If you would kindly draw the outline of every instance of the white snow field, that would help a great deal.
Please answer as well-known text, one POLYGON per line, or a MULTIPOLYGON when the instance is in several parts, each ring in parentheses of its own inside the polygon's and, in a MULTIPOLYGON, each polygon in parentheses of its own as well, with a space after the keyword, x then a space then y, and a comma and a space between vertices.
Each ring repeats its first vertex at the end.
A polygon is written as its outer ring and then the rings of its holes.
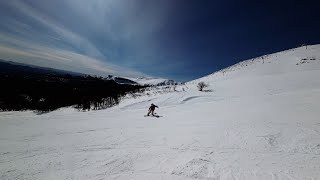
POLYGON ((65 108, 45 114, 37 115, 32 112, 0 112, 0 180, 14 179, 33 180, 82 179, 86 180, 113 179, 165 179, 219 179, 223 180, 236 179, 263 179, 286 180, 293 179, 310 180, 320 179, 320 45, 314 45, 290 50, 242 62, 216 73, 176 87, 176 91, 157 93, 151 91, 135 98, 125 98, 119 105, 109 109, 97 111, 79 112, 71 108, 65 108), (160 117, 144 117, 151 102, 158 105, 157 113, 160 117), (203 93, 197 90, 196 86, 201 80, 210 85, 203 93))

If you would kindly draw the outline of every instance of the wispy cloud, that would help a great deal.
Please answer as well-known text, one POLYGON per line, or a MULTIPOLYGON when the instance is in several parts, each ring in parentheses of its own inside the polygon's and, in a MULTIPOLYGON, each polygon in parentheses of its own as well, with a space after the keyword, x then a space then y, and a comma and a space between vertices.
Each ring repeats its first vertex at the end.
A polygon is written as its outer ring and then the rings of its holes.
POLYGON ((102 53, 89 41, 88 40, 69 30, 58 23, 49 18, 46 14, 41 13, 27 4, 21 1, 15 0, 9 2, 14 7, 21 13, 26 16, 31 18, 42 25, 53 31, 58 35, 64 39, 66 41, 72 44, 77 46, 82 47, 82 49, 86 51, 85 53, 91 56, 98 57, 103 57, 102 53))
MULTIPOLYGON (((156 72, 154 69, 159 71, 164 60, 171 61, 165 55, 158 44, 159 32, 169 18, 172 10, 172 3, 168 0, 159 1, 157 0, 134 0, 130 1, 124 0, 59 0, 55 1, 49 0, 13 0, 0 2, 0 21, 0 58, 13 60, 25 63, 58 68, 62 68, 68 70, 95 73, 101 75, 114 74, 130 76, 145 75, 143 72, 156 72)), ((164 66, 161 71, 169 68, 164 66)), ((171 62, 172 66, 177 63, 171 62)))
POLYGON ((91 57, 77 53, 60 49, 41 46, 33 44, 32 42, 22 41, 8 35, 0 34, 0 58, 12 61, 42 66, 74 71, 104 76, 110 74, 122 76, 146 76, 142 73, 138 72, 125 68, 115 65, 106 63, 91 57), (9 43, 5 43, 3 42, 11 42, 9 43))
MULTIPOLYGON (((37 65, 57 68, 93 74, 104 75, 110 74, 126 76, 140 76, 144 75, 143 73, 127 68, 115 64, 116 60, 109 60, 104 53, 101 52, 101 47, 98 47, 88 39, 77 32, 73 31, 64 24, 58 22, 48 14, 43 13, 38 9, 24 1, 14 0, 5 4, 18 13, 18 17, 2 16, 6 23, 1 25, 0 26, 0 58, 20 62, 37 65), (43 32, 43 30, 47 30, 47 32, 43 32)), ((116 33, 111 33, 111 29, 103 23, 102 27, 109 29, 106 35, 116 39, 116 33)), ((73 1, 68 1, 67 5, 77 7, 77 3, 73 1)), ((84 27, 78 27, 83 29, 91 24, 82 24, 84 27)), ((98 27, 100 20, 92 24, 98 27)), ((104 1, 95 1, 95 6, 104 1)), ((78 19, 80 26, 82 20, 78 19)), ((82 7, 77 10, 83 10, 82 7)), ((109 49, 111 52, 113 49, 109 49)))

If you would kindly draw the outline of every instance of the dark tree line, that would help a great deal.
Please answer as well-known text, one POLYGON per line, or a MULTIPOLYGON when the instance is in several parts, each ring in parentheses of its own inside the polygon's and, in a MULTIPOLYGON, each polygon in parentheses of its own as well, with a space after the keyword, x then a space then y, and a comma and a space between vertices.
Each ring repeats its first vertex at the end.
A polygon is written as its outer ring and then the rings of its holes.
POLYGON ((119 103, 120 97, 129 92, 134 92, 140 90, 145 87, 136 85, 120 84, 117 83, 113 80, 107 80, 101 77, 83 76, 77 76, 65 74, 48 74, 0 73, 0 110, 5 111, 18 110, 16 111, 27 110, 34 110, 42 112, 46 112, 55 110, 61 107, 72 106, 80 110, 88 110, 93 109, 95 110, 107 108, 115 105, 119 103))

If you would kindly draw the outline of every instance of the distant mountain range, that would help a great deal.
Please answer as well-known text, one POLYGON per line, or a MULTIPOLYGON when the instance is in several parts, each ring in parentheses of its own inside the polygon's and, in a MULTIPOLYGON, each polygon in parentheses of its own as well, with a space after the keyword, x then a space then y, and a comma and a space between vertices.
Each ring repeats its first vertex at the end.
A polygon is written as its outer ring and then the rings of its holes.
POLYGON ((27 73, 36 74, 42 74, 61 75, 66 75, 68 74, 74 76, 84 76, 85 74, 69 71, 61 70, 50 68, 31 65, 20 63, 9 61, 4 60, 0 59, 0 74, 8 73, 23 74, 29 74, 27 73))
POLYGON ((141 85, 158 86, 164 86, 173 85, 177 85, 178 83, 172 80, 160 78, 148 77, 142 77, 138 78, 126 78, 131 80, 135 82, 136 82, 141 85))
MULTIPOLYGON (((57 75, 61 75, 82 76, 87 76, 89 75, 81 73, 75 72, 62 70, 32 65, 14 62, 10 61, 2 60, 0 58, 0 74, 13 74, 11 73, 18 74, 36 74, 57 75)), ((118 83, 121 84, 137 85, 158 86, 173 85, 177 84, 175 81, 161 78, 144 77, 138 78, 122 77, 118 77, 111 75, 108 76, 103 79, 109 80, 113 80, 118 83)))

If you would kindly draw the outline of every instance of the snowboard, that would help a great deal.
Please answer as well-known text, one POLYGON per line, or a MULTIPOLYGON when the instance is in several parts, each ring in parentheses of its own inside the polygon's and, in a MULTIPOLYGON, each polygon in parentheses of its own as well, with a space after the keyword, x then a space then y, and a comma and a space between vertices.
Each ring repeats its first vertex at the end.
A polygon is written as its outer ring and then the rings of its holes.
POLYGON ((151 115, 147 116, 149 115, 144 115, 144 117, 154 117, 158 118, 162 116, 156 115, 151 115))

